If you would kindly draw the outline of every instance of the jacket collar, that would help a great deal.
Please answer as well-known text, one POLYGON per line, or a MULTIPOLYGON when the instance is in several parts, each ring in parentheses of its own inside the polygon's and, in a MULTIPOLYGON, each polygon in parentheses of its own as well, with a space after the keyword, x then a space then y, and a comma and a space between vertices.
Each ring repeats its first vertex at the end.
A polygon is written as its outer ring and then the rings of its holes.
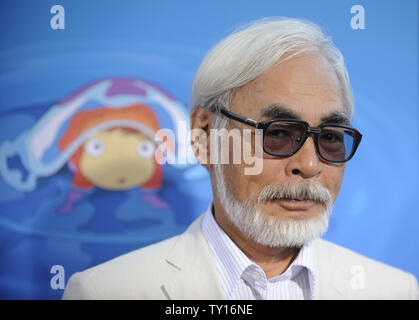
POLYGON ((175 276, 161 287, 165 295, 169 299, 179 300, 182 299, 208 300, 219 299, 225 299, 220 283, 219 278, 214 260, 208 244, 202 233, 201 226, 203 214, 198 219, 194 221, 188 229, 182 234, 178 238, 173 248, 165 260, 172 267, 176 269, 175 276))

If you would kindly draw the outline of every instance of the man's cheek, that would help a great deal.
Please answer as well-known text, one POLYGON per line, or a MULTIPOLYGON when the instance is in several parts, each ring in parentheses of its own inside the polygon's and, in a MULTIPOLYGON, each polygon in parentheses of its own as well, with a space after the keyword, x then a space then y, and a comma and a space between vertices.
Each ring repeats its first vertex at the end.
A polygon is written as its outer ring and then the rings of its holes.
POLYGON ((342 168, 338 168, 338 170, 333 172, 329 175, 331 182, 332 182, 330 191, 331 191, 335 199, 336 199, 337 196, 340 190, 342 184, 344 173, 344 167, 342 168))

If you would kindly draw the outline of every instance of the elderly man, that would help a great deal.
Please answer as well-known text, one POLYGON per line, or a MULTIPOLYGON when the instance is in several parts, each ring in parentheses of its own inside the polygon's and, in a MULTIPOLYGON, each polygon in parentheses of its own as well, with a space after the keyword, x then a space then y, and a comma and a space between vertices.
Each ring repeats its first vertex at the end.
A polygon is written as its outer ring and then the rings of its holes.
POLYGON ((202 131, 210 143, 205 144, 199 139, 193 140, 194 150, 204 150, 210 159, 213 150, 227 148, 230 154, 236 152, 233 145, 225 146, 211 140, 210 130, 220 129, 253 130, 250 139, 243 139, 243 144, 251 147, 251 152, 262 165, 258 173, 245 173, 250 165, 244 161, 227 164, 199 159, 210 173, 214 199, 208 210, 181 235, 122 256, 73 276, 70 280, 64 295, 64 299, 417 299, 419 295, 417 281, 413 275, 369 259, 319 238, 327 229, 332 206, 339 192, 344 173, 346 162, 352 158, 361 140, 362 134, 350 125, 353 110, 350 86, 342 55, 315 25, 295 19, 275 19, 258 21, 224 39, 206 56, 195 77, 191 98, 191 127, 202 131))

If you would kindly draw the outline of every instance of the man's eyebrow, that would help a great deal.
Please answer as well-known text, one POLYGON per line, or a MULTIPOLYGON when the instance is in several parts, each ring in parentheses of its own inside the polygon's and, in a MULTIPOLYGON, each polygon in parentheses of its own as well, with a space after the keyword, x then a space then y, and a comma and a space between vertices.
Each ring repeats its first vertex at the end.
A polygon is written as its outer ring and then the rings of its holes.
MULTIPOLYGON (((286 106, 279 104, 273 104, 268 107, 261 110, 259 114, 263 117, 272 118, 291 119, 295 119, 300 120, 303 118, 299 114, 290 108, 286 106)), ((346 125, 350 125, 350 120, 343 112, 335 111, 321 118, 321 124, 328 123, 346 125)))
POLYGON ((272 118, 293 119, 297 119, 301 120, 301 118, 298 113, 297 113, 288 107, 278 104, 274 104, 262 109, 258 114, 262 117, 272 118))
POLYGON ((345 125, 350 125, 350 120, 345 114, 341 112, 335 111, 326 116, 322 117, 321 121, 323 124, 326 123, 338 124, 345 125))

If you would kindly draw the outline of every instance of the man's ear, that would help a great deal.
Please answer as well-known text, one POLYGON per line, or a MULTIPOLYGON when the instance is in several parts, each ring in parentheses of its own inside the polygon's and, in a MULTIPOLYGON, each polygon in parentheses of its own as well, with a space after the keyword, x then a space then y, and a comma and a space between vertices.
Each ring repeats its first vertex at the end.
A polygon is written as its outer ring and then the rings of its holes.
POLYGON ((207 109, 202 107, 197 106, 193 111, 190 117, 191 129, 191 139, 192 149, 196 157, 201 164, 208 169, 211 167, 210 160, 210 130, 212 121, 213 113, 207 109))

